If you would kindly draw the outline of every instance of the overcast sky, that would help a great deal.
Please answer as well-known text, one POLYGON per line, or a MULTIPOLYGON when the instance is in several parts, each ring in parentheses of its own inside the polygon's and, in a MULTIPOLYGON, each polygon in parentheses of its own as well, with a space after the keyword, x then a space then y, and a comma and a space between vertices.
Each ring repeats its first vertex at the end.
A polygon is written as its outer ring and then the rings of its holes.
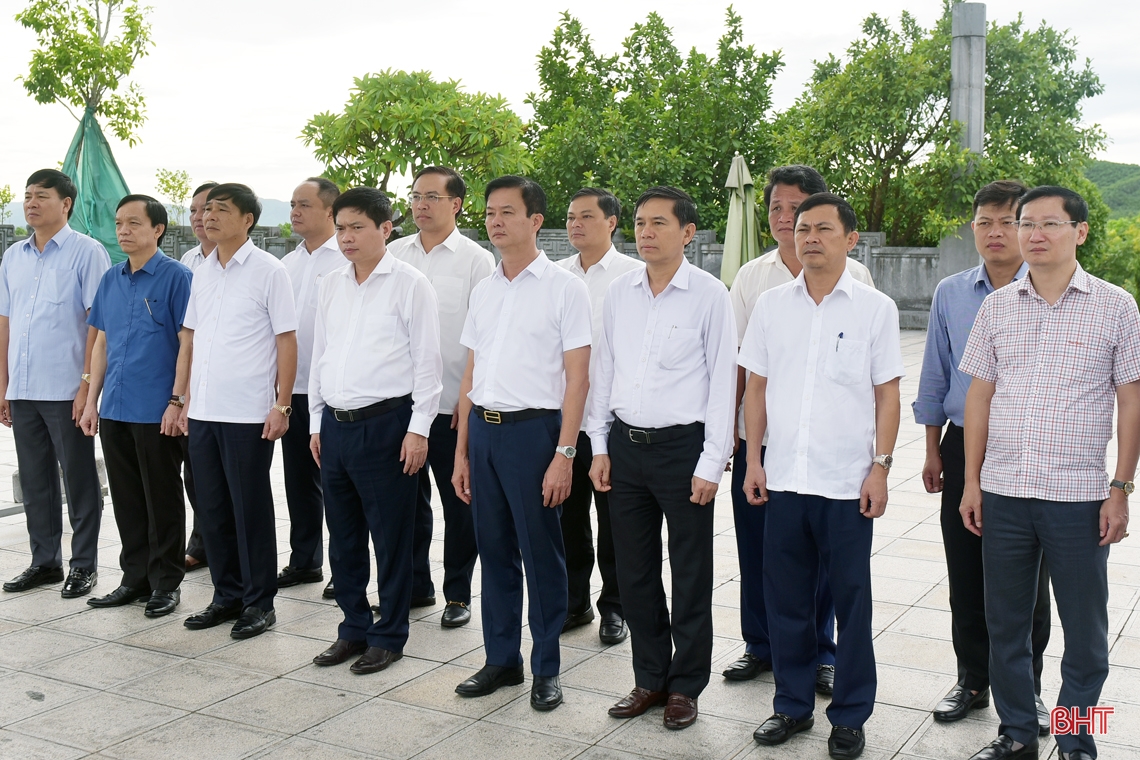
MULTIPOLYGON (((156 168, 186 169, 195 183, 207 180, 246 182, 264 197, 286 199, 299 180, 322 169, 297 136, 312 114, 342 108, 355 75, 386 69, 430 70, 437 79, 460 79, 468 89, 503 94, 523 119, 531 116, 523 98, 537 87, 535 56, 548 40, 562 10, 570 6, 594 39, 597 51, 616 52, 632 26, 656 9, 674 31, 678 47, 715 53, 727 3, 672 0, 499 0, 493 4, 445 0, 423 3, 381 3, 352 0, 197 0, 151 2, 155 48, 136 66, 135 77, 147 97, 148 119, 141 131, 142 143, 132 149, 108 136, 131 191, 152 193, 156 168)), ((1033 27, 1044 20, 1077 36, 1081 58, 1090 57, 1106 92, 1086 104, 1085 118, 1104 127, 1111 140, 1102 159, 1140 164, 1140 61, 1134 36, 1140 27, 1140 3, 1100 0, 1084 2, 998 0, 988 3, 988 18, 1005 24, 1021 13, 1033 27)), ((942 9, 940 0, 804 0, 792 4, 749 0, 735 4, 744 21, 745 40, 761 51, 783 50, 785 67, 775 80, 775 108, 786 108, 801 93, 814 59, 841 53, 858 34, 862 17, 874 11, 896 18, 905 6, 929 26, 942 9)), ((61 162, 77 124, 60 105, 36 105, 15 79, 26 72, 35 37, 12 20, 25 4, 22 0, 0 0, 0 187, 8 183, 21 198, 24 180, 33 170, 61 162)))

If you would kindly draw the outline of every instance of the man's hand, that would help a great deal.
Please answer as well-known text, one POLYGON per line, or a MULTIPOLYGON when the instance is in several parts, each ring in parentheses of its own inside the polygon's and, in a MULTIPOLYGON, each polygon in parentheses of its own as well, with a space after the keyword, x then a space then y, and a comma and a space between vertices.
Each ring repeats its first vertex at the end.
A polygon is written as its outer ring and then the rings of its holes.
POLYGON ((982 536, 982 493, 979 485, 966 482, 959 510, 963 520, 964 527, 972 533, 978 536, 982 536))
POLYGON ((178 421, 178 426, 184 435, 188 435, 188 416, 189 404, 188 402, 179 410, 178 421))
POLYGON ((607 492, 611 490, 611 461, 608 454, 599 454, 593 456, 589 476, 595 490, 602 492, 607 492))
POLYGON ((1101 507, 1099 520, 1101 541, 1098 546, 1104 546, 1121 541, 1127 529, 1129 518, 1127 495, 1119 489, 1113 488, 1110 491, 1110 497, 1104 501, 1101 507))
POLYGON ((572 480, 572 470, 573 460, 566 457, 559 453, 556 453, 544 476, 542 486, 544 506, 553 508, 563 503, 570 493, 572 480))
POLYGON ((316 433, 311 435, 310 444, 310 450, 319 469, 321 465, 321 447, 320 434, 316 433))
POLYGON ((184 432, 181 428, 179 422, 182 412, 182 408, 169 403, 164 413, 160 425, 160 434, 175 437, 184 436, 184 432))
POLYGON ((79 389, 73 402, 72 419, 74 420, 76 427, 80 427, 80 423, 85 409, 87 405, 87 400, 89 387, 86 382, 81 381, 79 389))
POLYGON ((4 397, 6 394, 6 388, 0 394, 0 424, 10 428, 12 424, 11 410, 10 401, 4 397))
POLYGON ((887 470, 881 466, 873 464, 869 474, 862 484, 860 496, 860 511, 866 518, 877 518, 884 514, 887 503, 888 486, 887 481, 887 470))
POLYGON ((922 478, 925 489, 928 493, 938 493, 942 492, 944 485, 942 460, 940 454, 928 454, 925 461, 922 472, 922 478))
POLYGON ((471 504, 471 485, 469 459, 466 454, 457 450, 455 457, 455 462, 451 481, 457 495, 464 503, 471 504))
POLYGON ((289 418, 276 409, 272 409, 267 417, 263 428, 262 439, 267 439, 273 441, 280 439, 288 429, 289 425, 289 418))
POLYGON ((93 437, 97 434, 99 420, 97 411, 93 405, 88 405, 83 412, 80 420, 79 427, 86 436, 93 437))
POLYGON ((750 505, 759 506, 765 504, 768 500, 769 496, 766 484, 766 473, 760 464, 748 463, 743 488, 747 501, 750 505))
POLYGON ((703 506, 711 502, 715 497, 717 489, 719 484, 702 479, 698 477, 694 476, 691 482, 692 493, 690 502, 703 506))
POLYGON ((451 418, 450 425, 450 429, 455 430, 458 428, 458 420, 459 418, 458 409, 452 413, 451 418))
POLYGON ((426 460, 428 451, 428 438, 408 431, 402 443, 400 457, 400 461, 404 463, 403 473, 409 475, 419 472, 426 460))

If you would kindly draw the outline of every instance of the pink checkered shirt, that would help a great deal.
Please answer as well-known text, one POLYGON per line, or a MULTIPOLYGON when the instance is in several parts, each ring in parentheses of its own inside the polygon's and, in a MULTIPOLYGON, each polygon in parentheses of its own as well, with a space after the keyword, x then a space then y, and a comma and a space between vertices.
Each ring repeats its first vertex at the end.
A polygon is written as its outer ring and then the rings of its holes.
POLYGON ((960 364, 960 370, 997 386, 991 406, 987 447, 981 475, 982 490, 1011 497, 1067 502, 1104 500, 1110 495, 1105 465, 1106 446, 1111 438, 1116 386, 1140 380, 1140 314, 1133 298, 1120 288, 1088 274, 1078 265, 1067 289, 1052 307, 1036 292, 1029 276, 989 294, 979 311, 960 364))

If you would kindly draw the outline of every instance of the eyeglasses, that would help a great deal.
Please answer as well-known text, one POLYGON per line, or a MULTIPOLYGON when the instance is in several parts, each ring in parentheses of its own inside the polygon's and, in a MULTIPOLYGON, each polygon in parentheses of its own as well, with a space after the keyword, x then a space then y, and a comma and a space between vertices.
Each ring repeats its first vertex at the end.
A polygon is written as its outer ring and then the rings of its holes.
POLYGON ((430 204, 436 204, 442 200, 454 198, 458 196, 440 195, 433 193, 425 194, 411 193, 408 198, 411 203, 416 204, 422 202, 426 202, 430 204))
POLYGON ((1068 225, 1076 225, 1080 223, 1072 220, 1065 221, 1055 220, 1048 220, 1040 222, 1036 222, 1027 220, 1021 220, 1017 223, 1020 232, 1027 232, 1032 233, 1033 230, 1040 228, 1044 234, 1048 235, 1057 234, 1068 225))
POLYGON ((1005 230, 1015 230, 1018 226, 1018 222, 1014 220, 995 222, 988 220, 974 222, 975 229, 986 231, 992 229, 995 225, 1005 230))

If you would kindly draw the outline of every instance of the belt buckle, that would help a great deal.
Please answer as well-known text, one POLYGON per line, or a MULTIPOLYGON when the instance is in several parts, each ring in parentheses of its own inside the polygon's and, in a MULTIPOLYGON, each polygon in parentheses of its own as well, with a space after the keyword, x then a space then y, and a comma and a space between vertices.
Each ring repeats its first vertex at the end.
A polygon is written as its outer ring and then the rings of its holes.
POLYGON ((630 428, 628 432, 631 442, 641 444, 649 444, 649 433, 643 430, 630 428), (637 434, 641 436, 642 440, 637 440, 639 439, 634 435, 637 434))
POLYGON ((351 410, 342 410, 334 409, 334 419, 339 422, 353 422, 353 415, 351 410))
POLYGON ((502 422, 501 414, 499 411, 491 410, 484 410, 483 415, 485 422, 498 425, 502 422))

